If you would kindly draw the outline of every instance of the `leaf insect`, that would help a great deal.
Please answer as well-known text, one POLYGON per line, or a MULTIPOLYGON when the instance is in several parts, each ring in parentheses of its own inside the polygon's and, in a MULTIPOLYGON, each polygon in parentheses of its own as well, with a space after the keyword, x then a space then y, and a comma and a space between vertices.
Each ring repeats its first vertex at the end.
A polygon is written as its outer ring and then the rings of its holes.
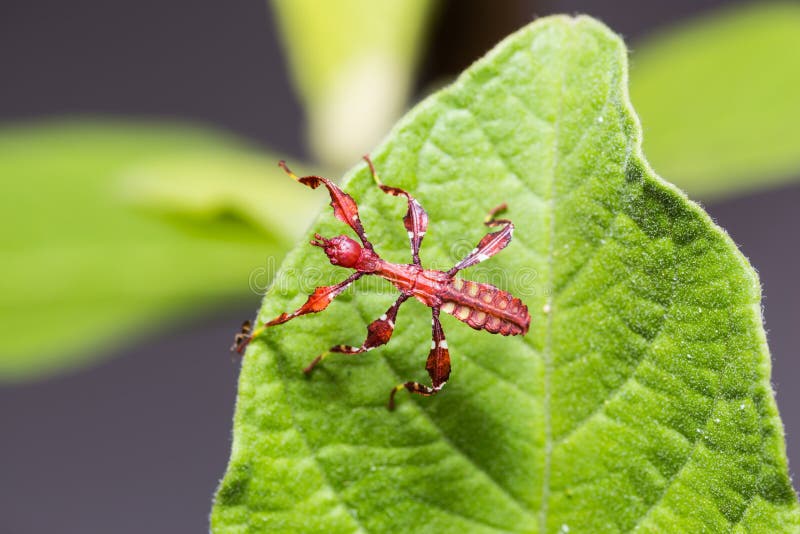
POLYGON ((299 309, 279 316, 252 330, 248 320, 236 336, 231 350, 241 354, 253 338, 259 336, 266 328, 284 323, 302 315, 322 311, 349 286, 364 275, 375 275, 385 278, 399 290, 400 295, 385 313, 368 325, 366 338, 360 346, 336 345, 316 357, 304 370, 307 375, 331 353, 355 355, 369 351, 387 343, 393 334, 398 310, 405 301, 413 297, 432 309, 432 342, 426 365, 431 381, 430 386, 413 381, 404 382, 391 389, 388 408, 394 410, 396 393, 404 389, 423 396, 431 396, 439 392, 448 380, 451 368, 449 349, 439 318, 441 311, 446 312, 475 329, 503 335, 525 335, 529 328, 530 316, 526 305, 509 293, 489 284, 465 280, 456 276, 462 270, 487 260, 508 245, 515 227, 510 220, 496 218, 497 214, 506 209, 506 203, 491 210, 483 223, 487 226, 501 228, 485 235, 470 253, 448 271, 423 269, 418 250, 428 227, 428 216, 418 201, 410 194, 402 189, 386 185, 381 182, 369 157, 365 156, 375 182, 382 191, 393 196, 405 197, 408 208, 403 220, 410 241, 412 264, 397 264, 382 260, 364 232, 357 205, 353 198, 328 179, 318 176, 297 177, 282 160, 278 165, 294 180, 313 189, 323 185, 328 189, 335 217, 350 226, 362 243, 343 235, 328 239, 316 233, 310 244, 323 249, 331 264, 356 271, 337 285, 317 287, 299 309))

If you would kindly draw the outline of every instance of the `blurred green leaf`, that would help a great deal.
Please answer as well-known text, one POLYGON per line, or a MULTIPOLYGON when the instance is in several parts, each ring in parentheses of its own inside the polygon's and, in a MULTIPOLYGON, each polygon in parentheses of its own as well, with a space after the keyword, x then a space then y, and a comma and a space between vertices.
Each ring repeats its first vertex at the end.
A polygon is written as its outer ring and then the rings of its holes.
POLYGON ((645 150, 654 169, 696 197, 715 198, 800 178, 800 99, 800 3, 757 3, 703 16, 668 30, 636 46, 632 58, 631 87, 632 98, 642 119, 645 150))
MULTIPOLYGON (((592 18, 553 17, 540 20, 509 37, 451 85, 415 108, 373 154, 383 181, 412 191, 431 216, 421 256, 427 267, 449 268, 487 232, 480 222, 488 209, 505 200, 517 228, 509 248, 463 276, 495 283, 526 300, 533 317, 528 336, 506 338, 472 330, 448 315, 443 317, 454 368, 445 390, 431 399, 404 394, 395 413, 385 411, 390 388, 409 379, 429 383, 423 367, 430 344, 430 310, 412 299, 400 312, 394 337, 385 347, 357 357, 331 355, 309 380, 300 371, 317 354, 339 343, 359 344, 370 321, 380 316, 397 296, 372 277, 361 280, 323 313, 271 328, 249 346, 241 373, 230 464, 220 487, 211 519, 214 532, 630 532, 797 532, 800 510, 788 476, 781 425, 769 381, 769 356, 763 331, 758 277, 725 233, 697 206, 651 171, 640 150, 641 131, 628 99, 626 49, 619 38, 592 18)), ((344 186, 360 204, 360 217, 380 254, 392 261, 409 261, 408 240, 401 221, 406 205, 377 189, 363 164, 351 172, 344 186)), ((321 268, 321 282, 345 279, 345 270, 328 265, 319 250, 301 242, 286 260, 257 318, 262 322, 301 305, 312 288, 311 272, 321 268)), ((326 209, 313 229, 328 236, 343 232, 343 225, 326 209)))
POLYGON ((413 73, 426 25, 435 6, 434 0, 341 0, 333 2, 322 0, 272 0, 296 86, 306 110, 310 143, 318 159, 329 167, 344 168, 367 151, 383 136, 405 107, 413 81, 413 73))
POLYGON ((225 300, 254 301, 255 295, 248 288, 248 278, 255 272, 262 286, 267 283, 269 259, 281 256, 287 242, 301 230, 314 206, 285 186, 295 183, 282 173, 273 158, 256 155, 252 149, 234 137, 196 128, 109 121, 101 122, 50 122, 0 128, 0 197, 2 257, 0 264, 0 325, 0 381, 38 376, 81 363, 101 353, 99 349, 123 335, 138 333, 182 312, 211 313, 225 300))
MULTIPOLYGON (((295 183, 277 165, 279 156, 238 150, 222 150, 198 151, 150 160, 143 164, 132 166, 122 174, 122 195, 132 205, 202 223, 212 223, 226 217, 235 218, 269 235, 278 236, 285 241, 293 241, 304 233, 322 203, 298 193, 295 183)), ((320 173, 312 169, 305 169, 310 173, 320 173)))

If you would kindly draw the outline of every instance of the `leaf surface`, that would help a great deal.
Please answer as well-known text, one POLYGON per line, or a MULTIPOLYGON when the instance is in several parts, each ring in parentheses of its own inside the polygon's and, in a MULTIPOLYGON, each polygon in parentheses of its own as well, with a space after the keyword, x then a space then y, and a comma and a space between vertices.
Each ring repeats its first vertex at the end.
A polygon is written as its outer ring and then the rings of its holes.
MULTIPOLYGON (((475 331, 447 315, 443 320, 454 368, 443 393, 431 398, 401 396, 396 413, 385 410, 390 387, 407 380, 428 381, 424 368, 430 342, 430 311, 415 301, 400 309, 394 338, 384 347, 360 356, 331 355, 309 380, 300 371, 313 357, 335 344, 360 344, 369 322, 382 314, 396 297, 385 282, 365 277, 321 314, 306 316, 270 329, 249 346, 241 373, 230 464, 217 494, 211 520, 214 532, 609 532, 792 531, 800 525, 797 500, 788 477, 781 424, 769 384, 770 362, 761 320, 759 284, 755 274, 724 232, 698 207, 648 169, 640 150, 641 130, 627 98, 626 49, 618 37, 590 17, 541 19, 509 37, 447 88, 429 98, 407 115, 373 155, 383 182, 410 190, 428 211, 430 222, 421 254, 426 267, 447 269, 468 252, 487 230, 480 223, 489 209, 505 200, 517 228, 512 243, 497 256, 463 274, 475 280, 493 283, 525 300, 533 315, 528 336, 505 338, 475 331)), ((352 171, 344 186, 359 203, 361 218, 378 251, 388 260, 408 263, 410 254, 402 221, 404 203, 377 190, 364 164, 352 171)), ((288 256, 259 314, 260 322, 301 306, 312 287, 346 278, 346 270, 330 266, 318 249, 301 244, 288 256)), ((326 209, 313 228, 327 237, 346 230, 326 209)))

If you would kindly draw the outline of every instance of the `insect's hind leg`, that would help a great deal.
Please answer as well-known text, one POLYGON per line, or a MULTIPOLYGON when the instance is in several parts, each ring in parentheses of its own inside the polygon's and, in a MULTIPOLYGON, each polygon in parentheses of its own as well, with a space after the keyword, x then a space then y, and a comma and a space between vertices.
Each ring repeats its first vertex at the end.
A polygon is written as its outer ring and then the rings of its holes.
POLYGON ((403 389, 407 390, 411 393, 415 393, 426 397, 434 395, 440 391, 444 384, 442 384, 438 387, 434 388, 420 383, 418 382, 410 381, 399 385, 392 389, 388 405, 388 409, 392 412, 395 408, 395 397, 396 393, 403 389))
POLYGON ((368 332, 365 340, 360 347, 345 345, 338 345, 333 347, 319 355, 303 370, 306 375, 310 374, 317 365, 325 358, 332 353, 337 353, 354 355, 367 352, 379 346, 386 344, 392 336, 399 307, 410 297, 402 293, 392 306, 378 319, 369 324, 367 328, 368 332))
POLYGON ((507 203, 504 202, 490 210, 484 220, 484 224, 487 226, 496 226, 508 224, 511 224, 511 221, 507 219, 498 219, 497 216, 500 213, 505 212, 508 208, 507 203))
POLYGON ((388 406, 389 410, 394 410, 395 404, 395 396, 399 390, 405 389, 412 393, 424 396, 432 396, 439 392, 446 383, 449 377, 451 368, 449 350, 439 319, 440 308, 432 308, 432 340, 431 347, 426 364, 426 369, 432 381, 432 386, 427 386, 418 382, 410 381, 398 385, 391 390, 388 406))

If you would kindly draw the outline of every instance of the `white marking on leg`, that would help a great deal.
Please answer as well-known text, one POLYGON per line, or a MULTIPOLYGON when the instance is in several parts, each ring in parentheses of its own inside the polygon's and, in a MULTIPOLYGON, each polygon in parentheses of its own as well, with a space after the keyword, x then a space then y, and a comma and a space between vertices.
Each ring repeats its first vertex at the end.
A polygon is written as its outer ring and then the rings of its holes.
POLYGON ((436 342, 432 340, 431 343, 431 350, 435 349, 436 347, 436 342))
POLYGON ((385 313, 380 316, 379 320, 384 321, 388 320, 387 319, 387 315, 385 313))
POLYGON ((441 339, 438 344, 440 348, 447 349, 449 348, 448 345, 447 341, 445 339, 441 339))
POLYGON ((482 262, 490 258, 489 257, 489 256, 485 254, 481 253, 482 254, 478 254, 477 259, 480 262, 482 262))

